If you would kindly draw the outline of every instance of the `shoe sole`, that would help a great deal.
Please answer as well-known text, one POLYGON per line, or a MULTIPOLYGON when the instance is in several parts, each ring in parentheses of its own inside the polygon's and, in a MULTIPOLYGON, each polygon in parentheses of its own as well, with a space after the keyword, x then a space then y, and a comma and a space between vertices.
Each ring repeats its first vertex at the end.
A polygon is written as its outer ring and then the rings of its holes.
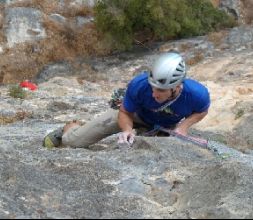
POLYGON ((43 146, 49 149, 51 149, 55 147, 54 143, 51 141, 50 137, 46 136, 48 137, 45 137, 43 142, 43 146))
POLYGON ((56 148, 54 147, 59 147, 61 144, 61 139, 63 132, 62 128, 60 128, 50 133, 44 138, 43 142, 43 146, 49 149, 56 148))

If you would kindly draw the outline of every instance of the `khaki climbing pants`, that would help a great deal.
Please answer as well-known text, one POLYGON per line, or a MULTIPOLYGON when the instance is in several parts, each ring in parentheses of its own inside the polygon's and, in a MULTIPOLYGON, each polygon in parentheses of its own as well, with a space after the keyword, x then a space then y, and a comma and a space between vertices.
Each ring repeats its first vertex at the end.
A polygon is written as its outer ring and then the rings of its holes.
MULTIPOLYGON (((84 125, 71 128, 63 135, 62 140, 63 145, 73 147, 79 147, 86 148, 91 145, 101 140, 106 137, 116 133, 121 132, 121 129, 119 128, 117 120, 118 120, 118 110, 110 109, 109 110, 100 116, 88 122, 84 125)), ((144 122, 139 119, 137 115, 135 115, 134 120, 134 124, 136 124, 146 126, 144 122)))

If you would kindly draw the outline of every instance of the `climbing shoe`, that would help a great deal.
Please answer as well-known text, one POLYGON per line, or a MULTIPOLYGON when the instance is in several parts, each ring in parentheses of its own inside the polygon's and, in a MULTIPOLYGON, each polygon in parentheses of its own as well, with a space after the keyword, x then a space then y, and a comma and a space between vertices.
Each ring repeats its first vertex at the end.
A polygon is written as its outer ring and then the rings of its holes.
POLYGON ((62 142, 63 130, 63 128, 59 128, 59 129, 53 131, 46 135, 43 141, 43 146, 49 149, 61 146, 62 142))

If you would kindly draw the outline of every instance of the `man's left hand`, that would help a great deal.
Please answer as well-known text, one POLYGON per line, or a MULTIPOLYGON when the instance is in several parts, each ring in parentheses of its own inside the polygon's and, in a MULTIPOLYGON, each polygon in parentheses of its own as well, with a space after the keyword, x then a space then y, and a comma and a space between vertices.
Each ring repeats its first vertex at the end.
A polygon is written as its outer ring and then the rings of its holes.
POLYGON ((174 129, 174 133, 175 132, 179 134, 184 135, 184 136, 188 134, 188 129, 180 128, 182 127, 178 127, 174 129))

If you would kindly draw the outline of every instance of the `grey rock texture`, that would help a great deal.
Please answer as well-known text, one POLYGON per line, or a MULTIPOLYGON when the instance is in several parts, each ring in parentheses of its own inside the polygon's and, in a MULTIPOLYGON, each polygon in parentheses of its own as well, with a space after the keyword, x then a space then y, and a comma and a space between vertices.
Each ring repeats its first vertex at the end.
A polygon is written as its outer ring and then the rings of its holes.
POLYGON ((42 25, 42 13, 38 10, 30 8, 16 7, 18 8, 9 8, 6 10, 5 25, 4 23, 5 28, 5 32, 8 44, 9 47, 13 47, 15 44, 23 42, 37 40, 42 39, 46 37, 46 33, 44 28, 42 25))
POLYGON ((85 5, 91 7, 93 7, 95 4, 96 0, 73 0, 72 3, 72 4, 81 5, 85 5))
POLYGON ((252 146, 251 150, 253 150, 253 142, 252 129, 251 127, 253 123, 253 115, 249 116, 240 123, 234 130, 234 135, 236 139, 241 141, 250 146, 252 146))
POLYGON ((252 27, 248 26, 241 26, 232 29, 229 34, 225 40, 230 46, 231 44, 231 49, 238 50, 242 50, 248 48, 252 48, 253 46, 252 42, 253 40, 253 32, 252 27))
POLYGON ((241 15, 240 1, 236 0, 221 0, 220 3, 219 7, 224 10, 229 14, 233 16, 234 16, 238 21, 241 15))
POLYGON ((56 13, 52 14, 49 16, 50 19, 61 24, 65 24, 66 20, 67 19, 63 16, 59 14, 54 14, 56 13))
POLYGON ((69 76, 73 74, 73 68, 69 63, 65 62, 61 62, 57 63, 49 64, 42 69, 40 73, 39 72, 36 78, 36 82, 39 83, 46 81, 51 78, 58 76, 69 76))
MULTIPOLYGON (((144 218, 245 218, 252 215, 253 196, 252 191, 253 184, 251 176, 253 164, 246 162, 253 159, 249 155, 247 160, 239 152, 231 153, 230 157, 226 158, 209 150, 183 142, 171 137, 156 137, 152 138, 138 137, 132 148, 120 148, 116 143, 116 136, 109 137, 88 149, 77 149, 63 148, 51 150, 44 149, 41 144, 45 129, 54 127, 57 125, 38 121, 26 121, 5 127, 4 137, 1 127, 0 164, 0 175, 1 179, 0 192, 0 218, 7 218, 135 218, 139 219, 144 218)), ((219 150, 219 144, 216 144, 215 148, 219 150)), ((230 148, 222 147, 226 149, 229 154, 230 148)))

